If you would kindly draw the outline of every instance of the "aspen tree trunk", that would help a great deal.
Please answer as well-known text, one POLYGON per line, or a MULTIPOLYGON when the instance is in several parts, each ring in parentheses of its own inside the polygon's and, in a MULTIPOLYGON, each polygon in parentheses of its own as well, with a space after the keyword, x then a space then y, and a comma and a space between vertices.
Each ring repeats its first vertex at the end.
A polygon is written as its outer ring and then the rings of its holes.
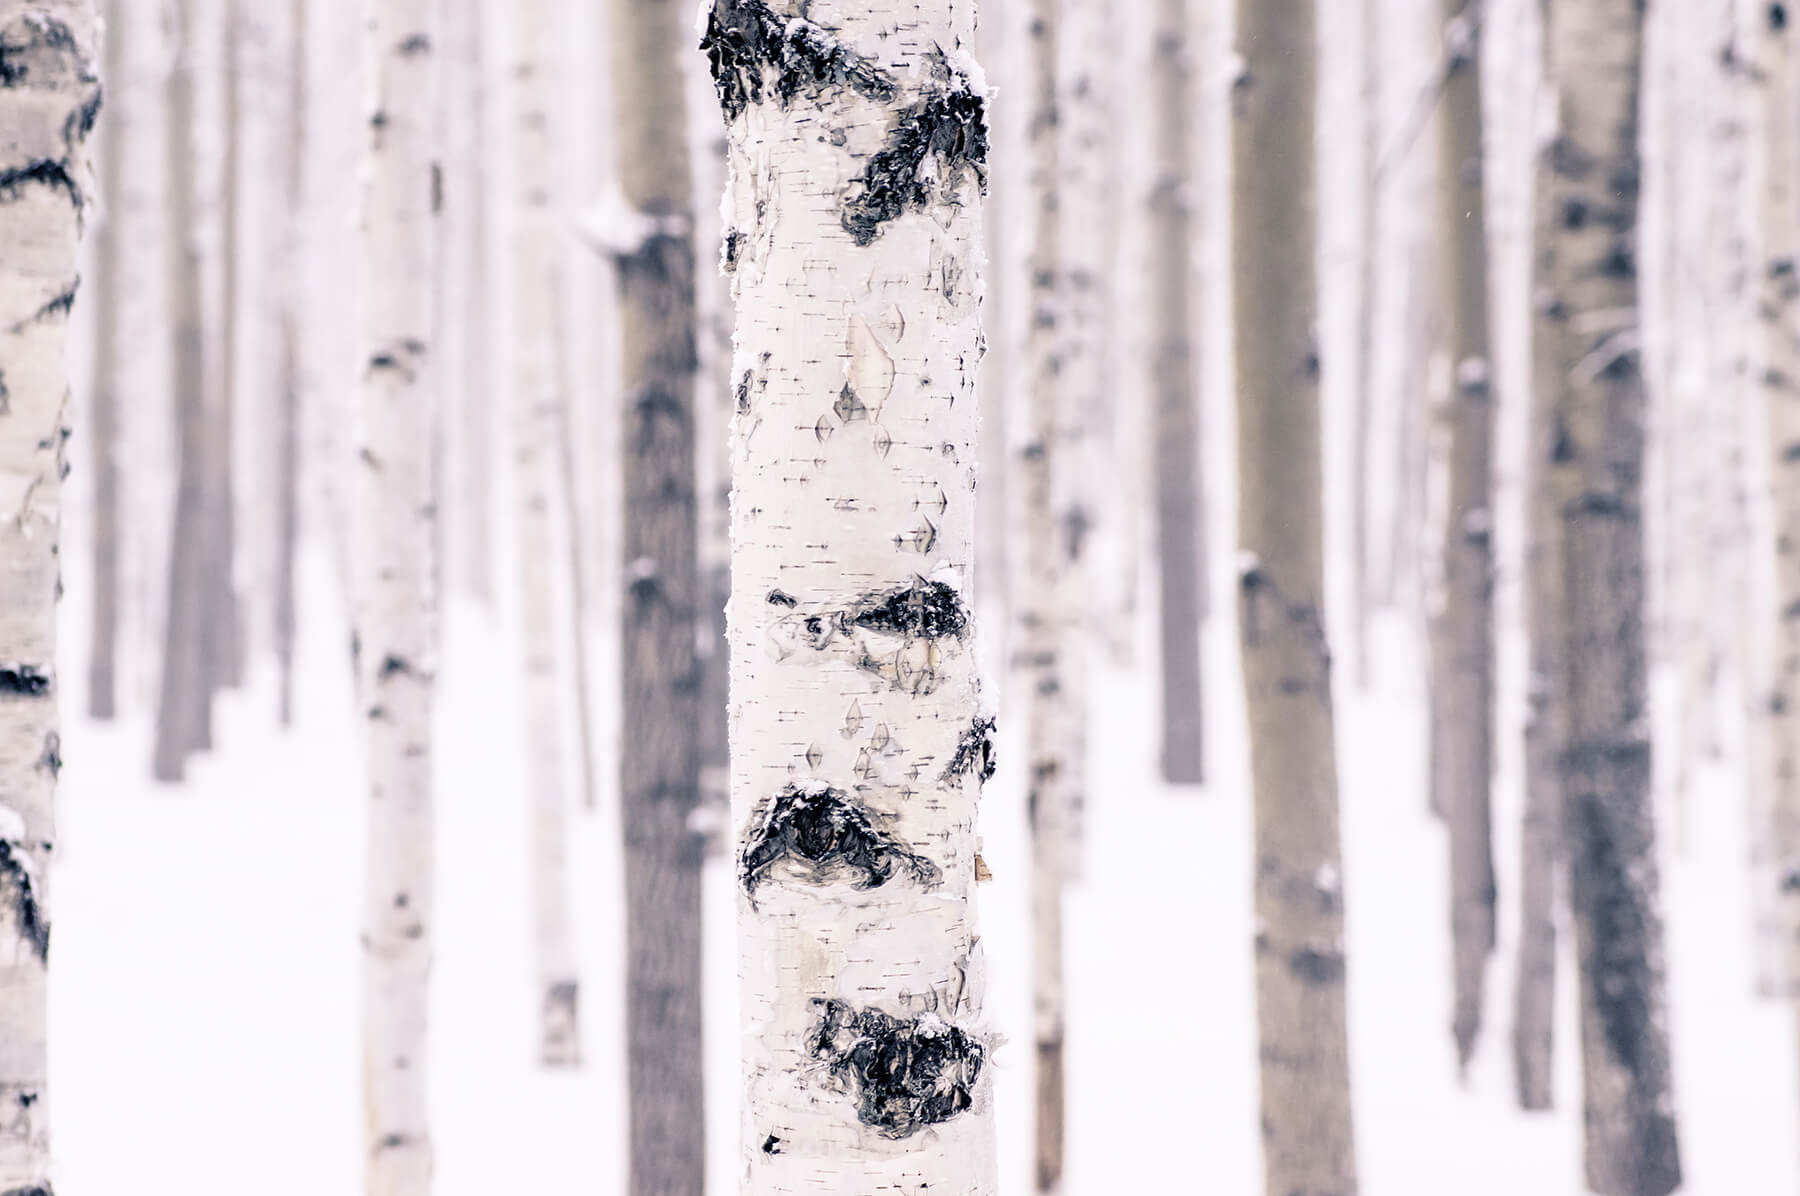
MULTIPOLYGON (((89 407, 89 431, 93 474, 92 607, 87 699, 90 717, 107 721, 115 717, 117 706, 116 681, 120 615, 120 497, 118 392, 122 381, 120 345, 123 330, 122 245, 120 227, 126 189, 123 180, 123 138, 131 131, 115 109, 99 134, 101 205, 94 258, 97 305, 94 328, 94 372, 89 407)), ((123 78, 125 57, 124 10, 121 0, 107 0, 104 17, 104 80, 112 88, 123 78)))
POLYGON ((1353 418, 1351 542, 1355 623, 1351 630, 1352 681, 1364 689, 1370 684, 1369 625, 1377 602, 1370 577, 1371 552, 1370 535, 1370 461, 1374 448, 1378 284, 1377 263, 1381 248, 1383 199, 1385 192, 1381 170, 1383 29, 1380 0, 1359 0, 1359 16, 1362 27, 1360 94, 1362 188, 1358 253, 1357 371, 1353 418))
POLYGON ((632 1196, 671 1196, 703 1189, 704 1171, 701 1010, 700 892, 703 842, 691 820, 699 802, 696 616, 699 605, 694 391, 697 362, 692 192, 686 111, 678 56, 687 44, 689 9, 674 0, 628 0, 613 6, 614 93, 621 191, 643 223, 642 240, 616 253, 621 317, 624 476, 623 735, 620 789, 625 838, 631 1177, 632 1196))
POLYGON ((1765 723, 1753 738, 1763 746, 1764 758, 1751 764, 1764 773, 1749 789, 1760 798, 1752 835, 1759 963, 1770 986, 1786 996, 1800 996, 1800 538, 1800 334, 1799 216, 1796 212, 1793 142, 1800 129, 1793 107, 1796 103, 1792 21, 1785 5, 1771 3, 1759 13, 1751 44, 1761 109, 1756 147, 1758 162, 1760 268, 1757 275, 1757 371, 1771 454, 1769 465, 1775 534, 1773 553, 1776 607, 1772 610, 1773 649, 1758 670, 1762 693, 1752 712, 1765 723))
POLYGON ((282 727, 293 721, 294 659, 297 618, 295 565, 299 533, 303 395, 307 374, 303 359, 305 310, 303 240, 306 147, 309 134, 306 41, 308 35, 307 0, 292 0, 290 76, 281 124, 286 138, 283 182, 286 207, 281 212, 280 250, 286 266, 277 302, 278 406, 275 437, 274 605, 272 627, 278 672, 278 715, 282 727))
POLYGON ((364 0, 365 59, 373 73, 360 252, 365 265, 366 318, 355 497, 356 638, 370 798, 363 940, 363 1061, 366 1193, 370 1196, 418 1196, 432 1189, 432 1151, 427 1114, 427 1015, 435 904, 434 812, 431 723, 436 670, 437 598, 433 588, 437 491, 432 452, 437 406, 433 389, 436 224, 442 195, 436 53, 438 7, 435 0, 364 0))
POLYGON ((492 480, 486 448, 494 436, 490 379, 492 366, 487 338, 478 331, 489 326, 490 247, 492 232, 488 186, 482 164, 490 159, 484 115, 491 101, 484 48, 487 44, 484 22, 487 0, 457 0, 464 10, 456 19, 470 26, 469 36, 462 46, 462 67, 469 81, 468 94, 455 96, 461 114, 457 123, 467 125, 467 159, 456 174, 467 211, 467 277, 459 281, 462 322, 466 331, 463 342, 464 405, 459 416, 462 458, 458 489, 463 507, 462 583, 478 600, 491 601, 493 593, 492 480))
MULTIPOLYGON (((1520 852, 1520 935, 1515 979, 1513 1033, 1514 1073, 1519 1104, 1526 1110, 1546 1110, 1552 1106, 1557 946, 1554 914, 1561 857, 1562 779, 1558 769, 1564 738, 1558 682, 1566 649, 1561 511, 1568 488, 1567 469, 1557 449, 1567 390, 1564 280, 1557 275, 1556 230, 1558 222, 1551 155, 1557 142, 1554 128, 1540 143, 1533 185, 1532 280, 1532 392, 1528 419, 1525 494, 1524 606, 1528 645, 1526 721, 1524 731, 1524 805, 1520 852)), ((1540 27, 1539 58, 1548 67, 1547 32, 1540 27)), ((1554 99, 1547 84, 1540 84, 1540 104, 1554 99)))
POLYGON ((1191 255, 1193 243, 1191 202, 1198 187, 1191 146, 1192 113, 1196 110, 1191 61, 1192 20, 1188 0, 1157 0, 1150 84, 1154 111, 1155 179, 1150 216, 1153 384, 1156 397, 1155 454, 1158 564, 1161 572, 1160 655, 1162 670, 1162 774, 1168 782, 1192 784, 1203 781, 1201 635, 1203 581, 1202 514, 1198 493, 1199 461, 1191 255))
POLYGON ((1549 153, 1562 330, 1558 338, 1567 393, 1555 452, 1569 471, 1570 493, 1560 506, 1562 562, 1561 616, 1568 636, 1557 679, 1565 718, 1560 769, 1579 968, 1588 1185, 1603 1196, 1665 1196, 1681 1183, 1670 1074, 1653 814, 1645 652, 1642 487, 1644 394, 1634 328, 1597 327, 1593 313, 1637 310, 1638 119, 1643 7, 1637 0, 1553 0, 1547 34, 1560 103, 1557 138, 1549 153))
POLYGON ((1319 433, 1314 135, 1316 32, 1313 0, 1238 0, 1236 34, 1241 73, 1234 82, 1234 271, 1241 566, 1239 612, 1255 801, 1256 959, 1266 1191, 1272 1195, 1353 1196, 1356 1181, 1348 1067, 1341 870, 1328 646, 1323 621, 1321 446, 1319 433))
POLYGON ((974 915, 976 798, 990 768, 991 721, 981 705, 971 594, 982 262, 978 242, 987 146, 985 81, 972 55, 975 7, 964 0, 904 0, 798 5, 714 0, 705 36, 732 148, 726 257, 738 302, 731 611, 733 812, 739 838, 739 943, 746 1076, 744 1194, 761 1196, 833 1191, 891 1194, 926 1190, 990 1196, 996 1188, 989 1035, 981 1025, 985 979, 974 915))
POLYGON ((51 1196, 46 1031, 51 862, 54 846, 53 800, 60 761, 55 610, 60 588, 58 549, 69 392, 66 346, 70 314, 78 289, 78 252, 91 177, 84 144, 100 110, 101 92, 95 69, 96 14, 91 0, 0 1, 0 1190, 12 1196, 51 1196))
POLYGON ((170 7, 172 59, 167 84, 167 203, 174 247, 170 255, 169 301, 173 331, 171 389, 174 399, 177 451, 177 481, 169 561, 162 668, 152 765, 154 778, 168 783, 184 780, 187 757, 207 737, 203 724, 210 722, 211 684, 205 672, 206 596, 204 564, 206 557, 206 377, 201 286, 201 264, 192 139, 197 120, 194 99, 195 45, 192 0, 174 0, 170 7))
POLYGON ((1437 674, 1442 686, 1429 705, 1444 765, 1433 776, 1446 786, 1440 798, 1449 831, 1454 989, 1453 1031, 1460 1065, 1467 1067, 1481 1025, 1487 960, 1495 945, 1495 889, 1490 800, 1494 684, 1492 498, 1492 444, 1494 424, 1489 347, 1479 12, 1471 0, 1443 0, 1447 81, 1442 102, 1443 172, 1439 183, 1444 202, 1450 357, 1454 377, 1450 418, 1449 496, 1441 554, 1446 604, 1441 616, 1443 667, 1437 674))
POLYGON ((240 270, 243 120, 242 73, 244 22, 238 0, 224 0, 222 61, 224 106, 223 191, 220 221, 222 294, 219 367, 214 373, 214 395, 205 424, 207 505, 207 537, 204 545, 206 601, 201 639, 206 696, 197 716, 202 736, 196 747, 212 747, 212 697, 219 690, 241 684, 245 633, 236 587, 236 494, 234 467, 243 321, 240 270))

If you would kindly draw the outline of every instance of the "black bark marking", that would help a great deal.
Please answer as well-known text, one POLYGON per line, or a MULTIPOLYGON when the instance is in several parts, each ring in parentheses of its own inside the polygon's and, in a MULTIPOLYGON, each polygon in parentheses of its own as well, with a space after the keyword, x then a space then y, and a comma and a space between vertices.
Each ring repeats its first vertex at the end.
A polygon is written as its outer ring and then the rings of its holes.
POLYGON ((960 184, 965 166, 973 168, 983 189, 988 142, 985 99, 961 81, 957 88, 928 95, 902 111, 883 148, 869 158, 860 177, 852 182, 845 195, 841 224, 858 246, 869 246, 880 234, 883 225, 911 209, 921 209, 933 200, 934 193, 949 194, 960 184), (942 166, 935 181, 923 177, 922 165, 934 155, 942 166))
POLYGON ((49 944, 49 925, 43 918, 24 859, 15 853, 15 844, 0 839, 0 900, 9 911, 19 936, 30 945, 40 964, 46 963, 49 944))
POLYGON ((768 1155, 773 1155, 781 1153, 780 1148, 781 1138, 774 1133, 770 1133, 766 1138, 761 1147, 762 1152, 768 1155))
POLYGON ((737 229, 730 229, 723 238, 722 265, 723 273, 734 274, 741 259, 744 245, 748 239, 746 235, 737 229))
POLYGON ((52 85, 65 73, 72 74, 81 61, 78 44, 70 27, 64 22, 40 13, 21 16, 0 33, 0 88, 12 88, 37 84, 52 85))
POLYGON ((10 665, 0 665, 0 696, 40 697, 49 694, 51 687, 51 674, 31 665, 22 663, 10 665))
POLYGON ((875 825, 871 812, 843 791, 821 784, 789 785, 768 802, 749 835, 740 856, 740 882, 751 897, 779 861, 790 859, 808 865, 807 883, 822 885, 845 880, 861 891, 877 887, 891 880, 899 869, 907 870, 922 885, 934 885, 942 875, 936 866, 875 825))
POLYGON ((960 741, 952 758, 939 779, 948 782, 967 773, 972 769, 978 770, 978 776, 984 785, 993 776, 997 764, 994 742, 997 720, 990 716, 981 716, 974 719, 960 741))
POLYGON ((1770 3, 1767 12, 1767 21, 1771 30, 1778 31, 1785 29, 1787 25, 1787 16, 1784 3, 1770 3))
POLYGON ((1315 986, 1343 981, 1345 973, 1345 961, 1341 952, 1320 950, 1304 946, 1288 954, 1286 962, 1291 973, 1304 983, 1315 986))
POLYGON ((840 1000, 815 1000, 821 1016, 809 1039, 808 1053, 828 1066, 833 1076, 846 1086, 856 1103, 858 1119, 891 1139, 902 1139, 927 1126, 943 1122, 969 1109, 988 1049, 972 1034, 930 1012, 915 1018, 896 1018, 874 1008, 855 1009, 840 1000))
POLYGON ((866 630, 886 632, 916 638, 962 637, 969 627, 969 612, 956 588, 946 583, 917 578, 912 585, 883 594, 869 596, 851 607, 845 616, 846 625, 866 630))
POLYGON ((401 674, 410 675, 413 671, 412 666, 408 660, 398 655, 390 654, 384 658, 378 671, 379 678, 384 680, 401 674))
POLYGON ((872 62, 843 45, 830 31, 809 21, 776 14, 764 0, 714 0, 699 48, 706 53, 727 124, 736 119, 753 103, 762 103, 771 92, 785 106, 801 93, 817 99, 843 86, 865 97, 886 103, 895 95, 895 82, 872 62))
POLYGON ((19 1188, 11 1189, 4 1193, 0 1193, 0 1196, 55 1196, 48 1185, 35 1185, 27 1188, 19 1188))
POLYGON ((1630 862, 1620 850, 1618 819, 1606 811, 1604 799, 1595 793, 1576 794, 1572 803, 1573 854, 1576 861, 1573 900, 1579 914, 1584 908, 1592 926, 1588 963, 1593 973, 1587 984, 1610 1050, 1618 1064, 1631 1075, 1639 1075, 1647 1060, 1642 1056, 1653 1032, 1650 996, 1653 981, 1645 953, 1648 933, 1637 886, 1630 873, 1630 862))
POLYGON ((776 588, 767 594, 767 602, 771 605, 779 606, 790 609, 797 607, 798 599, 776 588))
POLYGON ((20 198, 26 186, 37 185, 63 190, 78 208, 82 202, 82 193, 64 161, 45 159, 38 159, 23 166, 0 170, 0 203, 11 202, 20 198))
POLYGON ((46 735, 42 751, 36 766, 40 771, 48 771, 53 781, 59 776, 62 765, 62 759, 60 755, 60 737, 58 732, 50 731, 46 735))
POLYGON ((412 57, 430 52, 431 44, 429 36, 423 33, 414 33, 399 43, 396 47, 396 52, 403 57, 412 57))
POLYGON ((6 385, 4 372, 0 370, 0 415, 10 414, 10 393, 6 385))

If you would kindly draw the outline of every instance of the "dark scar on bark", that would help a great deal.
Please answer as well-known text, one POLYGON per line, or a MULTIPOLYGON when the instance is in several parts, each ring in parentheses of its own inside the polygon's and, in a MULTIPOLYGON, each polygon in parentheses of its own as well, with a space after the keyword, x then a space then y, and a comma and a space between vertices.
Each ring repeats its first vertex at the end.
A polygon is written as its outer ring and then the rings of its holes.
POLYGON ((808 866, 806 880, 815 885, 845 880, 861 891, 878 887, 903 870, 922 885, 933 885, 941 878, 939 868, 875 825, 870 811, 844 792, 822 784, 789 785, 771 799, 756 819, 741 853, 739 875, 742 886, 752 897, 776 864, 786 858, 808 866))
POLYGON ((762 1145, 761 1149, 763 1153, 770 1155, 781 1153, 780 1148, 781 1139, 776 1135, 771 1132, 766 1138, 762 1145))
POLYGON ((889 592, 868 597, 853 605, 845 614, 845 624, 850 627, 932 639, 963 636, 969 627, 969 612, 957 590, 946 583, 919 578, 911 585, 889 592))
POLYGON ((988 141, 985 99, 964 84, 951 90, 937 92, 904 109, 881 150, 869 158, 862 173, 847 189, 841 223, 857 245, 868 246, 881 234, 883 224, 930 203, 935 192, 949 193, 959 184, 965 166, 971 167, 985 190, 988 141), (935 185, 923 178, 921 168, 927 157, 937 157, 943 166, 935 185))
POLYGON ((51 677, 47 672, 27 664, 0 665, 0 695, 8 695, 28 697, 39 697, 48 694, 51 688, 51 677))
POLYGON ((926 1126, 941 1123, 969 1109, 988 1049, 975 1036, 929 1012, 917 1018, 897 1018, 873 1008, 855 1009, 839 1000, 814 1000, 820 1016, 806 1043, 812 1057, 826 1064, 834 1077, 844 1084, 856 1102, 858 1119, 891 1139, 905 1139, 926 1126))
POLYGON ((764 102, 770 92, 785 105, 801 94, 817 98, 841 86, 879 102, 893 99, 896 84, 870 60, 847 48, 825 28, 803 19, 794 20, 774 12, 764 0, 714 0, 699 47, 706 54, 727 124, 736 119, 752 104, 764 102))
POLYGON ((0 1193, 0 1196, 55 1196, 49 1186, 37 1185, 32 1187, 11 1189, 4 1193, 0 1193))
POLYGON ((45 83, 54 82, 57 74, 64 72, 72 73, 81 66, 79 46, 69 25, 63 21, 39 15, 31 18, 21 17, 0 32, 0 88, 12 88, 35 82, 33 75, 34 69, 46 74, 45 83))
POLYGON ((49 944, 49 927, 42 917, 30 876, 21 858, 15 855, 14 845, 0 839, 0 898, 9 909, 20 937, 29 944, 40 963, 46 963, 49 944))
POLYGON ((778 589, 770 590, 767 596, 767 602, 771 605, 779 606, 791 609, 797 607, 799 601, 791 595, 778 589))
POLYGON ((996 766, 994 739, 997 721, 992 717, 984 716, 975 718, 959 742, 955 752, 939 780, 947 782, 976 769, 980 780, 984 785, 994 774, 996 766))

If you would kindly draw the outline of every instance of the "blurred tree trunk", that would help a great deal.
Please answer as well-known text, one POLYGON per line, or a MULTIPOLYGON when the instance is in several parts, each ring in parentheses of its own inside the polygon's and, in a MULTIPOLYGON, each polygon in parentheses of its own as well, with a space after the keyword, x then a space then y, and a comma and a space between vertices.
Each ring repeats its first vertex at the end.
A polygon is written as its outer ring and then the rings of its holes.
MULTIPOLYGON (((972 901, 977 874, 975 816, 993 725, 982 706, 971 608, 982 260, 978 242, 988 141, 979 67, 972 58, 975 6, 967 0, 882 0, 836 10, 830 27, 798 16, 790 3, 714 0, 705 39, 731 143, 727 246, 738 306, 731 611, 733 815, 740 839, 738 904, 745 1091, 744 1194, 925 1191, 994 1196, 996 1140, 983 1006, 986 985, 972 901)), ((639 583, 639 603, 659 596, 654 575, 639 583)))
POLYGON ((201 298, 201 267, 193 141, 196 119, 194 88, 196 45, 192 0, 174 0, 170 7, 172 59, 168 76, 167 149, 168 205, 171 237, 169 296, 173 341, 171 388, 174 398, 177 451, 177 480, 168 575, 165 633, 152 774, 162 782, 184 780, 187 757, 210 738, 211 686, 206 672, 207 590, 207 412, 205 344, 201 298))
MULTIPOLYGON (((303 248, 304 199, 307 185, 305 165, 309 132, 306 43, 308 34, 307 0, 291 0, 291 45, 287 69, 291 72, 278 125, 285 139, 283 203, 278 241, 284 268, 277 296, 277 414, 274 441, 275 505, 272 633, 278 671, 278 713, 282 727, 293 721, 294 659, 297 620, 295 567, 299 535, 303 396, 307 375, 303 359, 305 310, 303 248)), ((278 45, 270 53, 283 53, 278 45)))
POLYGON ((1191 64, 1192 23, 1188 0, 1158 0, 1150 83, 1153 98, 1155 178, 1150 217, 1153 383, 1156 395, 1155 455, 1158 562, 1161 576, 1162 774, 1170 783, 1197 784, 1203 780, 1201 634, 1204 594, 1204 521, 1199 498, 1199 407, 1196 385, 1191 253, 1194 245, 1191 204, 1198 187, 1192 152, 1192 113, 1196 110, 1191 64))
POLYGON ((459 462, 457 496, 460 506, 460 584, 483 604, 493 599, 493 485, 488 451, 494 436, 492 369, 488 338, 479 331, 489 326, 491 228, 489 187, 483 163, 491 161, 486 129, 486 113, 493 99, 489 84, 485 26, 486 0, 456 0, 449 9, 455 59, 453 65, 464 86, 449 93, 456 117, 450 125, 448 176, 452 183, 446 218, 461 249, 452 259, 462 269, 450 275, 445 302, 455 308, 463 329, 460 354, 461 404, 458 413, 459 462))
POLYGON ((1553 0, 1548 45, 1560 103, 1557 138, 1548 152, 1558 294, 1560 369, 1568 389, 1553 453, 1568 472, 1569 492, 1561 506, 1562 588, 1559 614, 1568 636, 1557 681, 1566 716, 1560 766, 1579 969, 1588 1183, 1601 1196, 1663 1196, 1680 1185, 1680 1172, 1670 1075, 1652 795, 1644 620, 1645 575, 1641 501, 1644 397, 1635 319, 1601 323, 1596 314, 1637 312, 1638 123, 1643 7, 1637 0, 1553 0))
POLYGON ((243 294, 240 273, 243 232, 243 73, 245 22, 239 0, 224 0, 222 75, 224 107, 222 205, 219 228, 222 285, 220 355, 206 431, 207 532, 204 547, 207 595, 205 621, 201 641, 208 692, 206 709, 199 716, 205 739, 198 746, 211 747, 211 699, 218 690, 242 684, 245 630, 236 588, 236 490, 234 472, 236 426, 243 369, 243 294))
POLYGON ((1370 507, 1370 461, 1374 448, 1378 282, 1377 265, 1381 248, 1383 199, 1381 86, 1383 59, 1381 0, 1359 0, 1359 15, 1362 28, 1360 93, 1362 186, 1358 246, 1356 378, 1353 419, 1351 539, 1354 624, 1351 629, 1351 674, 1355 685, 1366 689, 1370 683, 1369 626, 1377 602, 1371 583, 1370 507))
MULTIPOLYGON (((123 170, 124 138, 141 126, 128 125, 122 109, 113 109, 99 135, 100 219, 96 229, 93 282, 97 304, 94 328, 94 371, 88 418, 93 473, 92 616, 87 696, 89 716, 105 721, 115 717, 117 708, 117 661, 120 621, 120 550, 119 391, 122 380, 120 344, 124 326, 121 258, 125 247, 119 231, 127 193, 123 170)), ((108 89, 117 89, 125 76, 124 0, 106 0, 104 19, 104 80, 108 89)))
POLYGON ((1353 1196, 1356 1184, 1346 1024, 1344 931, 1333 719, 1323 595, 1321 446, 1318 395, 1315 168, 1315 12, 1311 0, 1238 0, 1239 75, 1234 82, 1233 212, 1239 491, 1240 621, 1255 807, 1256 959, 1266 1191, 1274 1196, 1298 1192, 1353 1196))
POLYGON ((1449 312, 1449 350, 1454 379, 1450 415, 1448 502, 1441 552, 1445 604, 1440 620, 1443 667, 1435 672, 1441 685, 1430 702, 1431 732, 1442 753, 1443 767, 1433 777, 1445 786, 1438 803, 1446 812, 1449 832, 1454 994, 1453 1030, 1460 1066, 1467 1067, 1481 1026, 1487 960, 1495 945, 1495 885, 1491 817, 1494 644, 1493 638, 1492 443, 1495 418, 1491 382, 1480 50, 1480 11, 1471 0, 1443 0, 1446 84, 1443 99, 1441 188, 1449 312))
POLYGON ((371 1196, 419 1196, 431 1190, 432 1152, 427 1115, 428 986, 435 921, 434 804, 431 731, 437 657, 438 609, 434 581, 438 490, 432 449, 437 423, 435 285, 441 182, 437 49, 440 35, 437 0, 363 0, 367 54, 373 73, 360 256, 366 265, 360 427, 354 467, 356 637, 369 795, 364 927, 363 1053, 366 1192, 371 1196))
POLYGON ((0 777, 0 1054, 0 1102, 9 1120, 0 1140, 0 1191, 48 1194, 51 1167, 46 1026, 54 795, 60 762, 56 611, 61 586, 58 557, 70 379, 66 362, 70 312, 77 295, 80 240, 90 174, 85 144, 100 107, 93 0, 0 0, 0 518, 0 777))
POLYGON ((637 1196, 701 1191, 704 1167, 701 1025, 701 838, 690 821, 699 801, 697 617, 699 607, 694 397, 697 345, 693 200, 680 56, 688 51, 689 9, 677 0, 624 0, 613 5, 614 90, 622 197, 642 226, 616 253, 622 327, 624 543, 622 804, 627 900, 627 1008, 632 1193, 637 1196))
POLYGON ((526 0, 517 7, 518 56, 512 71, 516 203, 510 259, 514 273, 514 381, 510 411, 522 645, 524 738, 527 748, 527 798, 531 806, 535 954, 540 1011, 539 1059, 546 1067, 571 1067, 580 1063, 579 988, 567 868, 566 755, 560 681, 553 513, 561 492, 558 447, 566 437, 561 384, 557 368, 559 239, 552 178, 552 129, 556 76, 552 65, 559 24, 546 0, 526 0))

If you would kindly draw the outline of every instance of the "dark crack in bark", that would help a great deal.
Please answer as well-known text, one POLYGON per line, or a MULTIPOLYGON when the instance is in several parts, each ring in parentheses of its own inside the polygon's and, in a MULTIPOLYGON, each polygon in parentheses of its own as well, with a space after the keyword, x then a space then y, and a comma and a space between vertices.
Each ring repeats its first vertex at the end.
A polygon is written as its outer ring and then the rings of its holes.
POLYGON ((789 785, 769 800, 755 821, 740 855, 739 882, 752 897, 774 867, 784 859, 804 866, 804 881, 817 885, 846 882, 863 891, 885 884, 899 872, 909 873, 920 885, 934 885, 942 872, 930 861, 908 849, 899 839, 876 826, 872 812, 843 791, 821 784, 789 785))
POLYGON ((839 1000, 816 1000, 820 1016, 807 1044, 810 1055, 826 1065, 856 1101, 858 1120, 892 1139, 905 1139, 926 1126, 941 1123, 969 1109, 988 1050, 974 1035, 930 1012, 915 1018, 898 1018, 873 1008, 856 1009, 839 1000))

